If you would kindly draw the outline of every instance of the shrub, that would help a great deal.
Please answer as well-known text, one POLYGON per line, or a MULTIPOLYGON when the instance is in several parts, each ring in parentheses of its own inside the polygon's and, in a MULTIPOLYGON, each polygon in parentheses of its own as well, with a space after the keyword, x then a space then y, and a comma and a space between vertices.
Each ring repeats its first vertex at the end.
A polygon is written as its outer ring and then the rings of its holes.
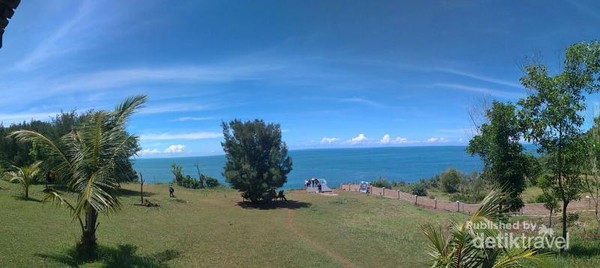
POLYGON ((386 179, 382 177, 380 177, 380 178, 371 182, 371 185, 374 187, 376 187, 390 189, 392 188, 392 183, 391 183, 386 179))
POLYGON ((419 182, 421 183, 415 183, 412 187, 412 194, 414 195, 423 196, 427 196, 427 193, 426 184, 419 182))
POLYGON ((442 191, 449 193, 453 193, 458 192, 461 181, 461 177, 459 173, 456 169, 452 168, 442 174, 440 178, 440 183, 442 187, 442 191))
POLYGON ((202 174, 203 180, 208 188, 213 188, 218 187, 221 185, 219 181, 215 178, 208 176, 204 176, 206 175, 202 174))

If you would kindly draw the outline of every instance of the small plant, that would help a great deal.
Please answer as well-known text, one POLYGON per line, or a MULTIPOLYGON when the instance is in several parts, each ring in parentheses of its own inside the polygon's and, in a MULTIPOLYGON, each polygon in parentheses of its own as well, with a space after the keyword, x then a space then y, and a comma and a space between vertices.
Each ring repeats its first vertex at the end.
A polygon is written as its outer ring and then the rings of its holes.
POLYGON ((427 196, 427 192, 426 185, 422 183, 415 183, 417 184, 413 184, 412 188, 412 192, 410 192, 414 195, 423 196, 427 196))
POLYGON ((13 171, 4 172, 4 176, 12 183, 20 183, 23 188, 23 195, 25 199, 29 199, 29 187, 33 184, 35 180, 38 176, 40 169, 41 161, 38 161, 30 165, 22 167, 13 166, 13 171))

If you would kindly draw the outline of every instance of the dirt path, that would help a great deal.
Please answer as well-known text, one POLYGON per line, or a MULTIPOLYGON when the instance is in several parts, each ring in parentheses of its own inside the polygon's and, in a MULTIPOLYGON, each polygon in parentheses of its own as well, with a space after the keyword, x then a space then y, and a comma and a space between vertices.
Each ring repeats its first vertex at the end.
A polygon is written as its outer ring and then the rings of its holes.
POLYGON ((333 251, 322 246, 313 240, 310 239, 303 234, 299 229, 294 226, 293 221, 293 211, 288 209, 287 220, 287 227, 297 236, 303 241, 308 244, 309 244, 311 248, 315 248, 324 253, 338 262, 342 264, 343 267, 357 267, 347 259, 333 251))

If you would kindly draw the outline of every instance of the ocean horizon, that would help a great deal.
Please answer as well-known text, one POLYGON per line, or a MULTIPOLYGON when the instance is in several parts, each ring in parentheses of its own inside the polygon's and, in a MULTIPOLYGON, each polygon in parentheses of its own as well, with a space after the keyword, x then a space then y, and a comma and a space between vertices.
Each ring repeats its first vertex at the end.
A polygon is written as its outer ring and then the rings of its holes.
MULTIPOLYGON (((282 188, 287 189, 295 189, 302 188, 305 179, 314 177, 327 180, 329 186, 336 189, 341 183, 367 181, 372 181, 379 178, 385 178, 390 181, 396 181, 415 182, 422 178, 426 179, 436 175, 450 168, 455 168, 461 172, 468 173, 482 170, 483 163, 478 156, 471 156, 465 152, 465 146, 418 146, 413 147, 387 147, 353 148, 312 149, 292 150, 288 152, 293 162, 293 169, 288 175, 287 182, 282 188)), ((170 169, 171 162, 182 166, 184 174, 197 178, 198 174, 195 165, 197 164, 201 173, 216 178, 221 182, 225 183, 222 173, 225 160, 225 155, 216 155, 212 156, 183 157, 175 158, 138 158, 133 160, 135 170, 142 175, 146 183, 169 183, 174 179, 170 169)))

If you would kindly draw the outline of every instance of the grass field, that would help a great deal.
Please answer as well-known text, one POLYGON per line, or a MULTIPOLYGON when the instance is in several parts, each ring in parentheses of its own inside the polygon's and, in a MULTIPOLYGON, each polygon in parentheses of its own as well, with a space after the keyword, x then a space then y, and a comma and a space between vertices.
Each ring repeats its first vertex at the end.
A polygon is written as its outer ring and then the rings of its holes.
MULTIPOLYGON (((148 200, 161 204, 158 208, 136 206, 140 201, 137 184, 123 185, 122 196, 123 209, 117 213, 99 217, 98 240, 102 257, 96 263, 80 263, 70 255, 80 235, 79 225, 72 221, 66 209, 37 201, 20 200, 20 185, 0 181, 0 214, 2 218, 0 226, 0 267, 56 267, 71 266, 94 267, 114 266, 127 267, 323 267, 426 267, 426 240, 418 227, 425 223, 449 224, 451 219, 462 219, 465 215, 432 211, 394 200, 355 193, 341 193, 337 196, 326 196, 295 191, 286 194, 290 201, 278 207, 267 209, 248 208, 238 204, 241 200, 238 193, 230 189, 198 190, 176 189, 176 198, 169 198, 166 185, 145 185, 148 200)), ((578 239, 576 246, 581 246, 580 254, 559 260, 560 266, 579 265, 597 265, 600 252, 597 240, 578 239)), ((42 186, 34 186, 30 193, 33 199, 42 200, 42 186)))

